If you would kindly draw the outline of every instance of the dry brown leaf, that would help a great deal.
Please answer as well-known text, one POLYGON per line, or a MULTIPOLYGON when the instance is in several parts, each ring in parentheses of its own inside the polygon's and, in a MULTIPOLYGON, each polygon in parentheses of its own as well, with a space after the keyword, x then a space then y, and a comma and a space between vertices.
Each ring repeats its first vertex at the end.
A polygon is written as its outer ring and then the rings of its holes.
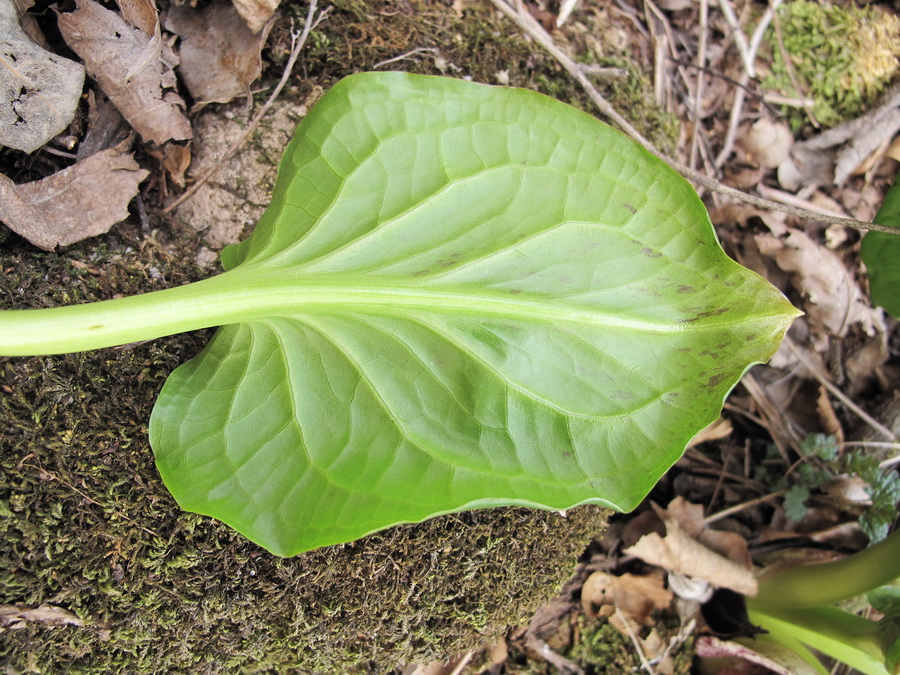
POLYGON ((200 9, 185 5, 172 7, 165 21, 166 29, 180 36, 182 40, 179 52, 181 63, 179 70, 189 91, 196 101, 199 107, 210 102, 226 103, 238 96, 248 93, 250 85, 261 73, 261 51, 272 24, 268 22, 256 33, 252 32, 231 3, 226 0, 219 0, 200 9))
POLYGON ((132 133, 130 128, 117 109, 102 93, 90 91, 88 95, 88 127, 83 140, 79 144, 76 153, 79 162, 102 150, 116 146, 132 133))
POLYGON ((0 145, 30 153, 44 145, 50 139, 63 132, 72 120, 83 88, 84 69, 81 65, 45 50, 33 42, 21 28, 15 6, 9 1, 0 3, 0 86, 3 95, 0 101, 0 145))
POLYGON ((749 155, 753 157, 762 166, 768 168, 774 168, 778 166, 788 158, 794 140, 793 135, 788 125, 782 122, 776 122, 764 117, 745 129, 739 139, 741 145, 749 155))
POLYGON ((744 567, 747 571, 752 569, 752 560, 746 540, 739 534, 723 530, 710 529, 706 526, 703 505, 694 504, 679 496, 672 500, 665 511, 656 507, 657 512, 668 528, 669 519, 674 519, 686 533, 713 551, 744 567))
POLYGON ((697 433, 687 444, 686 449, 692 448, 702 443, 724 439, 731 435, 733 428, 731 422, 721 417, 697 433))
POLYGON ((49 626, 61 626, 65 625, 84 626, 84 621, 74 614, 62 608, 45 603, 36 608, 29 607, 23 603, 17 603, 13 605, 0 605, 0 628, 15 630, 25 628, 28 623, 39 623, 49 626))
MULTIPOLYGON (((776 675, 817 675, 818 671, 795 652, 774 642, 744 638, 733 641, 724 641, 711 636, 702 636, 696 642, 697 654, 702 658, 736 658, 764 667, 776 675)), ((740 671, 716 668, 714 672, 740 672, 740 671)), ((701 664, 701 672, 705 672, 701 664)))
POLYGON ((40 181, 18 185, 0 173, 0 218, 8 227, 44 250, 52 250, 105 232, 128 216, 127 206, 136 193, 140 182, 149 174, 141 169, 130 154, 123 154, 120 150, 113 148, 98 153, 40 181))
POLYGON ((280 3, 280 0, 232 0, 237 11, 246 23, 250 30, 254 33, 260 32, 272 16, 280 3))
POLYGON ((655 533, 648 534, 630 548, 625 550, 625 554, 637 556, 648 563, 659 566, 668 571, 702 579, 720 588, 728 588, 744 595, 756 595, 757 583, 751 571, 745 567, 715 552, 686 533, 674 518, 666 518, 667 533, 664 538, 655 533))
MULTIPOLYGON (((173 54, 165 53, 155 56, 155 38, 129 25, 116 13, 104 8, 92 0, 76 0, 76 11, 59 15, 59 27, 67 43, 84 61, 90 74, 126 119, 145 141, 161 144, 169 140, 185 140, 191 138, 191 126, 184 113, 184 102, 175 90, 177 82, 171 66, 176 60, 173 54)), ((161 45, 162 52, 171 51, 161 45)))
POLYGON ((165 154, 162 164, 174 183, 182 188, 185 186, 185 173, 189 166, 191 161, 191 151, 190 144, 185 145, 181 145, 173 143, 168 143, 165 147, 165 154))
POLYGON ((664 580, 657 576, 624 574, 619 577, 601 571, 593 573, 586 579, 581 592, 582 606, 586 615, 593 618, 599 615, 610 616, 616 608, 638 625, 649 625, 653 623, 651 617, 652 611, 668 609, 673 601, 673 593, 664 587, 664 580), (611 609, 603 610, 604 606, 611 609))
POLYGON ((159 24, 158 13, 154 0, 115 0, 118 6, 124 19, 131 25, 141 30, 148 35, 153 35, 159 31, 159 24))
POLYGON ((879 312, 869 307, 862 292, 839 257, 827 248, 818 244, 805 233, 798 230, 789 230, 788 234, 781 238, 766 234, 756 235, 755 240, 763 254, 772 256, 780 268, 791 275, 793 285, 801 292, 808 302, 807 313, 811 320, 834 335, 845 336, 851 325, 859 323, 868 336, 883 328, 883 320, 879 312))

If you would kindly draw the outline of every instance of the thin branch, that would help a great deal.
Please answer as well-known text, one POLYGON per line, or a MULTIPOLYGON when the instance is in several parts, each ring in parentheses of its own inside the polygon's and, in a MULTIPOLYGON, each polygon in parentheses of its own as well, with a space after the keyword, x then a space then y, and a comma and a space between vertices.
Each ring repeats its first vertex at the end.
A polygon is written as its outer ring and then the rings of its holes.
POLYGON ((706 61, 706 52, 708 32, 708 0, 701 0, 699 23, 700 37, 697 56, 697 64, 698 70, 693 105, 693 126, 689 156, 689 166, 693 169, 697 168, 699 134, 702 124, 702 102, 705 79, 703 71, 706 61))
POLYGON ((742 29, 729 0, 720 0, 718 4, 719 8, 732 31, 732 37, 740 55, 744 66, 744 72, 751 78, 755 77, 755 54, 751 53, 746 36, 742 29))
POLYGON ((777 498, 784 496, 788 490, 780 490, 775 492, 729 507, 707 517, 702 521, 705 527, 716 521, 729 517, 741 511, 777 498))
POLYGON ((279 82, 269 97, 243 131, 239 138, 228 148, 223 157, 216 162, 206 171, 181 195, 163 209, 163 213, 170 213, 184 202, 192 197, 202 185, 232 157, 254 131, 279 95, 289 79, 293 68, 306 42, 310 32, 323 20, 328 12, 328 8, 316 16, 317 0, 310 0, 307 16, 302 32, 298 36, 297 32, 292 32, 292 49, 279 82))

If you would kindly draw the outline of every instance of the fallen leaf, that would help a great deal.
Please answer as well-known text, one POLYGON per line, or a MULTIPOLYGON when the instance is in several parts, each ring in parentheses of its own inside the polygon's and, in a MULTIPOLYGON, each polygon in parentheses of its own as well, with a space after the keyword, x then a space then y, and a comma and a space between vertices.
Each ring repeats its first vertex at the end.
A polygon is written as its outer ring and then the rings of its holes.
POLYGON ((153 0, 115 0, 118 6, 124 19, 131 25, 141 30, 148 35, 153 35, 158 31, 159 27, 158 11, 153 0))
POLYGON ((784 238, 766 234, 756 235, 755 240, 763 254, 772 256, 781 269, 791 274, 792 283, 808 301, 807 312, 810 320, 834 335, 845 336, 851 325, 859 323, 867 335, 872 335, 879 330, 883 330, 883 320, 880 313, 869 306, 861 290, 837 254, 818 244, 802 231, 791 229, 784 238))
POLYGON ((721 417, 697 433, 686 445, 686 449, 692 448, 702 443, 724 439, 731 435, 733 428, 731 422, 721 417))
POLYGON ((260 32, 272 16, 280 3, 280 0, 232 0, 237 11, 244 20, 252 32, 256 33, 260 32))
POLYGON ((625 550, 624 554, 637 556, 646 562, 661 567, 667 571, 703 579, 720 588, 728 588, 744 595, 756 595, 757 583, 751 571, 745 567, 715 552, 685 532, 674 518, 665 518, 667 536, 661 537, 655 533, 647 534, 633 546, 625 550))
POLYGON ((18 185, 0 173, 0 219, 11 229, 27 239, 36 246, 49 251, 105 232, 128 216, 127 205, 137 192, 139 184, 149 173, 141 169, 130 154, 124 154, 116 147, 98 153, 40 181, 18 185))
POLYGON ((786 189, 795 190, 812 183, 823 184, 830 182, 839 186, 884 143, 893 138, 900 130, 900 83, 895 83, 881 97, 878 102, 859 118, 848 121, 795 144, 788 159, 779 168, 779 180, 786 189))
POLYGON ((119 144, 132 133, 130 128, 122 117, 117 108, 101 93, 90 91, 88 95, 88 127, 83 140, 79 143, 76 154, 79 162, 98 152, 119 144))
POLYGON ((788 125, 782 122, 776 122, 764 117, 746 128, 738 140, 746 152, 765 168, 773 168, 777 167, 788 158, 794 141, 793 135, 788 125))
POLYGON ((712 529, 706 526, 703 506, 691 503, 679 496, 673 499, 665 510, 656 507, 657 512, 668 529, 669 519, 674 519, 686 533, 711 550, 742 566, 748 570, 752 570, 752 560, 746 540, 740 535, 734 532, 712 529))
POLYGON ((106 9, 92 0, 76 0, 76 11, 59 15, 59 28, 66 42, 85 62, 88 72, 98 83, 104 92, 144 140, 160 144, 172 139, 183 140, 191 138, 191 126, 184 113, 184 102, 175 90, 177 82, 171 64, 178 60, 164 44, 160 56, 148 62, 148 54, 152 54, 154 38, 126 23, 117 13, 106 9))
POLYGON ((40 623, 49 626, 61 626, 65 625, 84 626, 84 621, 74 614, 62 608, 44 603, 35 609, 20 602, 13 605, 0 605, 0 628, 15 630, 25 628, 28 623, 40 623))
POLYGON ((256 33, 250 30, 233 5, 225 0, 220 0, 199 9, 185 5, 172 7, 165 20, 166 29, 181 37, 179 70, 187 87, 197 104, 194 109, 211 102, 227 103, 237 96, 248 93, 250 84, 260 76, 262 64, 261 51, 272 24, 268 22, 256 33))
POLYGON ((21 28, 15 7, 11 2, 0 2, 0 83, 2 98, 0 102, 0 145, 30 153, 44 145, 50 139, 63 132, 72 120, 83 88, 84 69, 81 65, 45 50, 33 42, 21 28))
POLYGON ((617 609, 637 625, 652 625, 651 615, 653 611, 668 609, 673 601, 673 593, 664 587, 664 580, 658 576, 625 574, 618 576, 599 571, 593 573, 585 580, 581 594, 583 612, 589 617, 610 616, 617 609), (612 608, 604 611, 603 607, 612 608))
POLYGON ((169 142, 163 146, 149 149, 148 154, 158 161, 175 184, 182 188, 185 186, 185 172, 189 168, 191 161, 191 149, 190 144, 185 145, 169 142))
MULTIPOLYGON (((765 667, 776 675, 817 675, 818 671, 793 651, 776 643, 761 639, 740 638, 734 641, 726 641, 710 636, 703 636, 698 639, 696 644, 697 654, 702 658, 735 658, 765 667)), ((717 670, 713 672, 733 672, 727 669, 717 670)))

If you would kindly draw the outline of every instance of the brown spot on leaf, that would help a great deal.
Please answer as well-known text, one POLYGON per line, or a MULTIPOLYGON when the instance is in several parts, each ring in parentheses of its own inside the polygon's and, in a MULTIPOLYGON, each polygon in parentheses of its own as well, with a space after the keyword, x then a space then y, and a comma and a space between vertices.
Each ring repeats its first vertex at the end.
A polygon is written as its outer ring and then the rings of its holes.
POLYGON ((648 247, 641 248, 641 253, 646 256, 654 259, 662 257, 663 254, 648 247))
POLYGON ((726 378, 726 374, 721 373, 711 376, 707 383, 707 387, 713 388, 717 386, 726 378))

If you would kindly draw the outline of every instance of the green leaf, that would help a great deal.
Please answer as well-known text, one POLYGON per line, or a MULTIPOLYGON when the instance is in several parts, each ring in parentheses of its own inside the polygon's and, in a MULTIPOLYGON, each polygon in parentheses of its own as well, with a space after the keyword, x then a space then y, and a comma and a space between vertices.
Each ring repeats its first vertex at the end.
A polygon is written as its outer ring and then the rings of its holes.
MULTIPOLYGON (((895 318, 900 318, 900 229, 897 235, 882 232, 870 231, 863 238, 860 250, 861 259, 865 264, 869 280, 870 294, 873 304, 882 307, 895 318)), ((898 173, 892 186, 888 192, 875 218, 875 223, 900 228, 900 175, 898 173)))
POLYGON ((810 497, 810 490, 804 485, 794 485, 785 494, 783 505, 786 517, 792 522, 798 522, 807 514, 807 508, 804 502, 810 497))
POLYGON ((624 136, 588 115, 533 92, 397 73, 355 75, 340 82, 309 113, 286 151, 270 206, 249 240, 222 253, 228 272, 210 281, 259 302, 240 323, 223 327, 199 356, 177 369, 167 381, 150 421, 151 441, 163 479, 182 507, 221 519, 280 556, 347 541, 386 527, 468 509, 516 504, 557 510, 588 502, 631 510, 676 459, 694 434, 717 417, 726 394, 750 365, 770 358, 796 312, 774 288, 724 255, 700 199, 685 180, 624 136))

